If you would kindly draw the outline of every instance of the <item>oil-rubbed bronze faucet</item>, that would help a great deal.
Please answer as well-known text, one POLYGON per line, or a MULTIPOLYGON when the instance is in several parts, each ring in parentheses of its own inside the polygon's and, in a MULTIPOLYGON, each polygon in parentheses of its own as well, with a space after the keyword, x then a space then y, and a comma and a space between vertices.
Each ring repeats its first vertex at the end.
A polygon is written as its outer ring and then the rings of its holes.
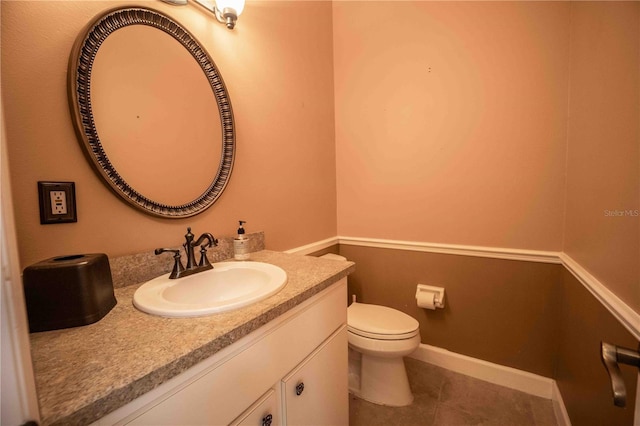
POLYGON ((191 275, 208 270, 213 268, 206 255, 207 248, 217 246, 218 240, 214 238, 212 234, 208 233, 204 233, 194 241, 195 236, 191 231, 189 226, 185 235, 186 242, 183 245, 187 259, 186 269, 182 264, 180 250, 176 249, 161 248, 155 249, 155 254, 158 255, 162 253, 169 252, 174 253, 174 264, 173 269, 169 277, 171 279, 175 279, 191 275), (196 264, 194 248, 200 244, 200 261, 196 264))

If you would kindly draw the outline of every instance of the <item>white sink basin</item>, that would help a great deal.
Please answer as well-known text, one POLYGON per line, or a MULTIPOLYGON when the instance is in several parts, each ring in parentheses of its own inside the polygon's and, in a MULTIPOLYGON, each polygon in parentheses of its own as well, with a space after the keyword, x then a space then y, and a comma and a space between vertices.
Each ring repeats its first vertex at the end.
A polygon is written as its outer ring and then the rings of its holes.
POLYGON ((191 317, 217 313, 239 308, 262 300, 278 292, 287 283, 287 276, 285 271, 277 266, 260 262, 244 261, 242 262, 222 262, 213 264, 214 269, 177 279, 169 279, 169 274, 158 277, 147 282, 137 289, 133 298, 133 303, 138 309, 151 314, 167 317, 191 317))

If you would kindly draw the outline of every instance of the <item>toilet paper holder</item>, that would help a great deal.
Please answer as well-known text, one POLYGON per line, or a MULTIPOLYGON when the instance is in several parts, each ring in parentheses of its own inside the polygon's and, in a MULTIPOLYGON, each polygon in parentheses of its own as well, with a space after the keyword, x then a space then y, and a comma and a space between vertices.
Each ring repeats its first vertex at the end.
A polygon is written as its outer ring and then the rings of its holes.
POLYGON ((417 284, 416 297, 418 306, 429 309, 444 308, 445 304, 444 297, 445 290, 443 287, 439 287, 421 284, 417 284))

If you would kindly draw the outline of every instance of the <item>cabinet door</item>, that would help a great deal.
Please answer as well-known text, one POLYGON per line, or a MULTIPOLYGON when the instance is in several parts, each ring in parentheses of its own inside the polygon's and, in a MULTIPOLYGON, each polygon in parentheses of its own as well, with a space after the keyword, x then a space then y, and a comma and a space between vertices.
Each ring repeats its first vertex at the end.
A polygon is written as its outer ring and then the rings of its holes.
POLYGON ((272 389, 271 389, 257 401, 244 413, 238 417, 235 421, 231 423, 231 426, 279 426, 280 424, 277 396, 276 392, 272 389))
POLYGON ((283 379, 284 423, 290 425, 348 425, 348 347, 346 326, 343 326, 329 338, 287 376, 283 379))

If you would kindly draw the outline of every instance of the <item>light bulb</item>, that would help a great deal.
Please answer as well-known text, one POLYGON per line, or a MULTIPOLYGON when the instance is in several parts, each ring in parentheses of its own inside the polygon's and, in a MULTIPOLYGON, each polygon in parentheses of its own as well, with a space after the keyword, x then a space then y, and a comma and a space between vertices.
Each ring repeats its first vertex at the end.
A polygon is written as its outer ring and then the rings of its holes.
POLYGON ((240 16, 244 8, 245 0, 216 0, 216 6, 220 12, 224 13, 225 9, 234 9, 236 17, 240 16))

